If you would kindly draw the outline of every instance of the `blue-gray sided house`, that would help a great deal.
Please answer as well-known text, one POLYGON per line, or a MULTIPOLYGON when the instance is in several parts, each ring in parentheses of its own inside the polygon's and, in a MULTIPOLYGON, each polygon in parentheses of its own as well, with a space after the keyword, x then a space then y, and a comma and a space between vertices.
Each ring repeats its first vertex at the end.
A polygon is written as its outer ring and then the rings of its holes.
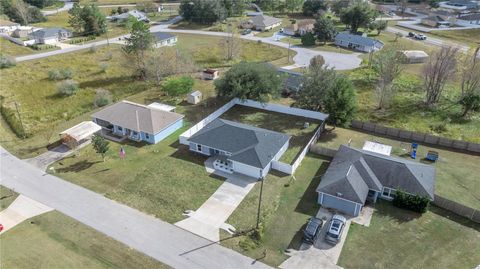
POLYGON ((384 155, 377 153, 341 145, 326 172, 322 177, 321 181, 317 189, 318 195, 318 203, 327 208, 332 208, 349 215, 353 216, 357 216, 367 201, 375 203, 378 198, 392 200, 395 196, 396 190, 400 189, 410 194, 422 196, 434 200, 435 170, 433 166, 411 161, 406 159, 384 155))
POLYGON ((383 48, 384 44, 380 41, 375 39, 360 35, 353 34, 348 32, 342 32, 337 34, 335 38, 335 45, 343 47, 350 49, 356 50, 369 53, 370 52, 377 51, 383 48))
POLYGON ((108 135, 119 136, 123 138, 127 138, 134 141, 143 141, 152 144, 158 143, 182 127, 184 115, 169 111, 164 110, 151 106, 147 106, 127 101, 121 101, 93 114, 92 117, 94 122, 101 126, 104 134, 108 135))
POLYGON ((272 161, 278 161, 285 151, 288 149, 290 136, 280 133, 235 122, 222 119, 215 119, 190 137, 188 140, 190 150, 204 155, 211 156, 215 158, 213 162, 214 168, 229 173, 238 173, 257 178, 265 177, 271 169, 272 161))
POLYGON ((157 32, 152 33, 152 34, 154 38, 155 46, 157 48, 165 46, 172 46, 176 44, 177 42, 177 36, 169 33, 157 32))

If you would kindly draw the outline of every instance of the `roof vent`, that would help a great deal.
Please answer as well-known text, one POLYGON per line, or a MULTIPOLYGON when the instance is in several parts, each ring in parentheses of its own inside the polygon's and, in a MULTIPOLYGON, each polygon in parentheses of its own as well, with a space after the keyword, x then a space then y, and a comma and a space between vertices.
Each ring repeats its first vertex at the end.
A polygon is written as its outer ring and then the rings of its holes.
POLYGON ((338 192, 335 194, 339 197, 342 197, 344 195, 342 193, 338 192))

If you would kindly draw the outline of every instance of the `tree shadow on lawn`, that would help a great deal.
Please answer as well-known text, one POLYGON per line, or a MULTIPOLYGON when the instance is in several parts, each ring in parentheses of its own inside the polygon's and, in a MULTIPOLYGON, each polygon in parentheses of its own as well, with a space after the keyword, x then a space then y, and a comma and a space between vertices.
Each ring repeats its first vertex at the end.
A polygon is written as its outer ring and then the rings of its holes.
POLYGON ((79 83, 79 87, 82 88, 96 88, 109 86, 113 84, 124 85, 130 82, 134 81, 134 78, 127 76, 117 76, 119 77, 114 77, 104 78, 93 80, 82 82, 79 83))
POLYGON ((170 155, 170 157, 171 157, 185 161, 192 163, 197 165, 204 166, 204 163, 207 159, 207 157, 201 154, 190 151, 188 147, 186 146, 180 145, 175 152, 170 155))
POLYGON ((400 224, 408 222, 419 218, 422 217, 422 214, 411 211, 393 206, 392 202, 379 199, 376 203, 375 206, 376 211, 375 213, 381 216, 389 217, 395 220, 400 224))
POLYGON ((58 168, 57 167, 56 172, 61 173, 75 172, 79 172, 87 169, 98 163, 100 163, 103 161, 99 161, 91 162, 86 160, 82 160, 67 167, 58 168))
POLYGON ((469 219, 446 210, 436 206, 430 204, 429 211, 437 215, 448 219, 466 227, 471 228, 479 232, 480 232, 480 224, 473 221, 469 219))
POLYGON ((304 214, 315 216, 320 206, 317 203, 317 194, 316 189, 320 183, 322 174, 324 174, 330 163, 330 159, 326 157, 312 155, 311 157, 323 162, 311 180, 307 188, 300 199, 295 209, 296 212, 304 214))

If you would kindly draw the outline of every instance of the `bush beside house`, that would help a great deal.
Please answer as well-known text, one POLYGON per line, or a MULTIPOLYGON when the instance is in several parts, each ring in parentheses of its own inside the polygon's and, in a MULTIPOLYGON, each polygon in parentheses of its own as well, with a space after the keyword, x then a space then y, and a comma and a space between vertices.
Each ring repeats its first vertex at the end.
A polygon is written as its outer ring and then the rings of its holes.
POLYGON ((430 203, 430 199, 429 198, 417 195, 413 195, 400 190, 397 190, 395 196, 395 197, 392 202, 394 206, 414 211, 415 212, 421 213, 425 213, 427 210, 430 203))

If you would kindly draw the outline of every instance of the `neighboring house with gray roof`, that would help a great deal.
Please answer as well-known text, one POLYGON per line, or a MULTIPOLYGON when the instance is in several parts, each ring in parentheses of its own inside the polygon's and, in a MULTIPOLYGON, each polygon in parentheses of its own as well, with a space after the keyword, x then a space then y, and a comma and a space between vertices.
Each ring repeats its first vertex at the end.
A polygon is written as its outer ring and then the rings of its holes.
POLYGON ((136 10, 132 10, 130 11, 116 15, 110 16, 106 18, 112 21, 123 21, 127 20, 130 16, 134 17, 137 21, 149 22, 149 20, 146 14, 143 12, 136 10))
POLYGON ((69 30, 62 28, 43 28, 45 29, 40 29, 33 32, 27 35, 32 39, 35 40, 35 44, 54 44, 63 40, 65 40, 73 36, 72 32, 69 30))
POLYGON ((242 26, 244 28, 250 28, 259 31, 267 31, 279 26, 282 24, 282 20, 277 18, 261 14, 253 17, 245 22, 242 26))
POLYGON ((290 136, 280 133, 232 121, 218 118, 208 124, 189 138, 189 149, 194 152, 209 156, 213 156, 219 160, 219 162, 214 161, 214 168, 227 172, 235 172, 258 178, 265 177, 271 168, 272 161, 277 161, 287 149, 289 145, 290 136))
POLYGON ((374 202, 379 198, 390 200, 394 198, 396 190, 400 189, 411 194, 427 197, 431 200, 434 200, 435 170, 433 166, 420 163, 401 158, 388 156, 364 150, 355 149, 347 146, 341 145, 333 160, 332 160, 317 189, 318 195, 318 203, 325 207, 335 209, 349 215, 357 216, 367 201, 374 202))
POLYGON ((165 138, 183 126, 183 121, 184 115, 158 108, 160 106, 147 106, 127 101, 122 101, 109 106, 97 112, 92 115, 93 121, 102 127, 103 131, 102 133, 108 136, 120 137, 120 139, 127 138, 134 141, 143 141, 152 144, 157 143, 165 138))
POLYGON ((364 36, 360 35, 352 34, 348 32, 342 32, 337 34, 335 38, 335 45, 343 47, 350 49, 356 50, 369 53, 370 52, 377 51, 383 48, 384 43, 378 40, 364 36))
POLYGON ((177 36, 173 34, 161 32, 153 32, 152 34, 154 38, 155 43, 155 47, 157 48, 165 46, 172 46, 176 44, 177 42, 177 36))

